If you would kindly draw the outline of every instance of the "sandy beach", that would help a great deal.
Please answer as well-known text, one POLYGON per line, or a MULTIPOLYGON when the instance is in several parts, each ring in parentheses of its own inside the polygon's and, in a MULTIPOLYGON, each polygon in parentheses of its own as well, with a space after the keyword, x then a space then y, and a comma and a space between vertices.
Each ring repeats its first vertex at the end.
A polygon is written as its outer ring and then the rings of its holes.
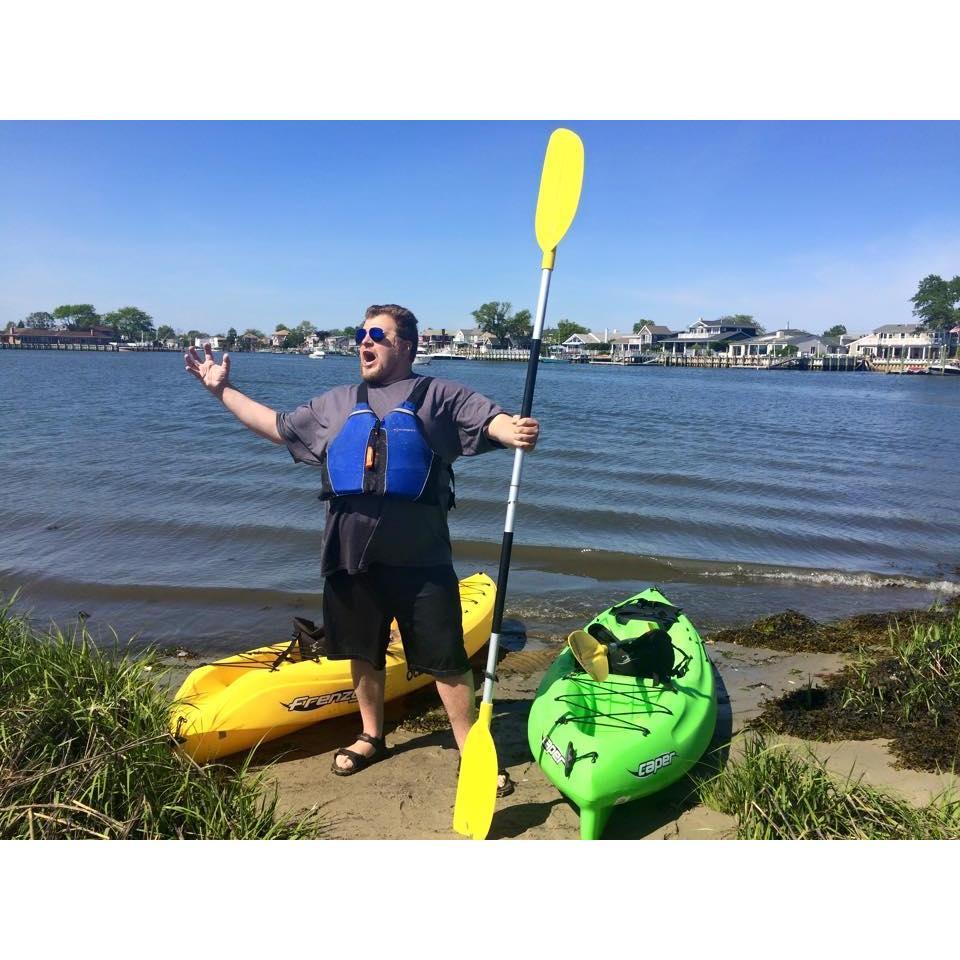
MULTIPOLYGON (((453 739, 434 689, 427 690, 387 705, 385 731, 392 755, 353 777, 335 777, 330 771, 334 750, 351 742, 357 729, 357 715, 330 720, 259 748, 253 768, 270 764, 268 782, 276 784, 282 810, 291 814, 318 804, 327 827, 325 839, 460 839, 451 826, 456 787, 456 753, 453 739)), ((542 675, 561 647, 555 646, 506 654, 499 665, 493 731, 499 758, 517 785, 513 794, 498 801, 489 839, 573 840, 579 838, 578 811, 555 789, 530 756, 526 735, 527 715, 542 675)), ((846 660, 841 654, 787 652, 706 641, 718 678, 719 716, 714 746, 725 742, 761 711, 762 702, 834 673, 846 660)), ((658 795, 615 809, 603 839, 728 839, 734 835, 735 821, 695 801, 687 778, 658 795)), ((819 742, 794 740, 796 746, 807 746, 838 775, 862 776, 865 782, 921 805, 951 785, 953 777, 896 768, 886 740, 819 742)), ((174 672, 180 674, 192 665, 180 662, 174 672)))

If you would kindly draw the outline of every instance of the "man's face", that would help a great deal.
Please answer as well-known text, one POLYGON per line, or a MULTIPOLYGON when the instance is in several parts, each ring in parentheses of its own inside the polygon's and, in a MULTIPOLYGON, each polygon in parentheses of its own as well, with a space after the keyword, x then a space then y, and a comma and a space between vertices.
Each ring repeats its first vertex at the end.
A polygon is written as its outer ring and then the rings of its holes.
POLYGON ((366 320, 362 327, 368 331, 373 328, 381 328, 386 336, 378 343, 374 341, 368 334, 359 346, 360 368, 361 375, 364 381, 372 384, 389 383, 406 376, 412 368, 412 350, 413 344, 398 337, 395 320, 388 315, 382 314, 366 320))

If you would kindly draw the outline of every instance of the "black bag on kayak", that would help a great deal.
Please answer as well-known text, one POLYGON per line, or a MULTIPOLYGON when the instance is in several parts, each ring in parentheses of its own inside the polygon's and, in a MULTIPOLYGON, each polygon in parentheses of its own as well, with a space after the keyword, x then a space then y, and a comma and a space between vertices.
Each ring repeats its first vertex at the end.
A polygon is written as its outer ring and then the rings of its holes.
POLYGON ((669 633, 658 626, 639 637, 621 642, 606 628, 600 624, 593 624, 588 629, 588 633, 601 643, 606 645, 610 674, 650 679, 666 685, 674 674, 675 652, 669 633))

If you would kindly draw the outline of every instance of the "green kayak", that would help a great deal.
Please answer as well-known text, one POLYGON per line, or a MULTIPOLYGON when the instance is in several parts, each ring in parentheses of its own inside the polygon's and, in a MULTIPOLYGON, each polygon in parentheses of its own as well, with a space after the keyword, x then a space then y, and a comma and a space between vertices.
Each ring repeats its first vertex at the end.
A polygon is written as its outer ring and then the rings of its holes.
POLYGON ((656 588, 651 588, 601 613, 578 635, 594 648, 596 659, 590 662, 577 653, 590 670, 588 674, 568 648, 564 650, 545 675, 532 706, 528 723, 528 741, 534 758, 555 786, 580 808, 581 839, 599 839, 614 806, 658 792, 685 775, 703 755, 713 736, 717 711, 714 674, 702 640, 690 620, 656 588), (601 671, 593 669, 598 659, 604 664, 601 671))

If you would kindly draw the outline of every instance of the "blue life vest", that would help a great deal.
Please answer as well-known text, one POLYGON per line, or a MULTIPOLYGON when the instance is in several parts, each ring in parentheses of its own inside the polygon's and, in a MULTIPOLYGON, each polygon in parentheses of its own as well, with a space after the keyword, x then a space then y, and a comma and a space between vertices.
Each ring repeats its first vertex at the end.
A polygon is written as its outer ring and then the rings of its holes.
MULTIPOLYGON (((453 478, 452 468, 430 448, 416 414, 432 380, 431 376, 418 379, 409 397, 380 420, 369 406, 366 382, 358 386, 357 403, 340 431, 327 448, 322 463, 322 501, 352 495, 388 496, 429 504, 439 504, 441 493, 449 489, 453 478)), ((453 505, 452 490, 449 505, 453 505)))

